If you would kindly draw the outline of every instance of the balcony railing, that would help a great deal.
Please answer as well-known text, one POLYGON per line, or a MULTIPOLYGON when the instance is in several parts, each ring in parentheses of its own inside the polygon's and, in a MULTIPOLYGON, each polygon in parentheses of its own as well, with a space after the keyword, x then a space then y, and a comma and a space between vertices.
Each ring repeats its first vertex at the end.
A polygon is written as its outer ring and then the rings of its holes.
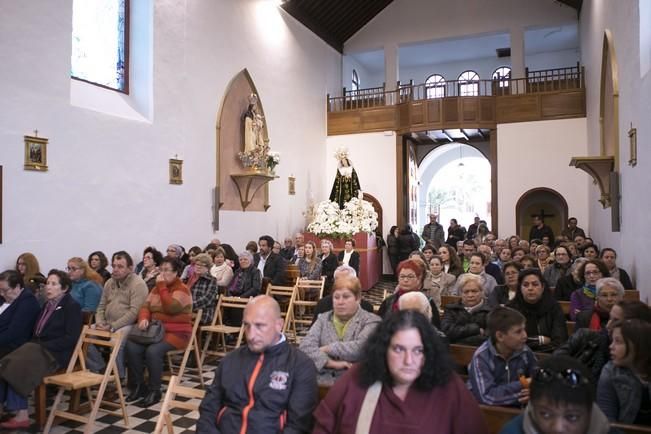
POLYGON ((385 86, 355 90, 355 91, 343 89, 343 97, 328 97, 328 112, 337 112, 393 105, 406 102, 438 98, 451 97, 502 96, 541 93, 584 88, 584 68, 578 65, 571 67, 532 71, 526 70, 526 78, 512 79, 464 81, 458 80, 435 84, 422 84, 414 85, 413 82, 405 83, 398 82, 396 90, 386 90, 385 86))

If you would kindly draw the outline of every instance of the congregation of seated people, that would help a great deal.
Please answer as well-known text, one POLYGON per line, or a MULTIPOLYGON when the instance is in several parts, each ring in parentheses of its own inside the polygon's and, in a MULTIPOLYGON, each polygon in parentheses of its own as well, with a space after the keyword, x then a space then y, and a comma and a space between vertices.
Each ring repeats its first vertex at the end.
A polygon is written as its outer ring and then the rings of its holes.
MULTIPOLYGON (((92 314, 92 327, 128 335, 132 329, 146 330, 153 321, 161 321, 166 332, 160 342, 146 346, 125 338, 117 358, 117 372, 129 391, 125 402, 147 408, 162 400, 165 353, 186 348, 192 336, 192 312, 202 311, 201 325, 212 324, 220 295, 250 298, 243 313, 223 319, 242 327, 245 343, 221 358, 198 411, 197 432, 267 432, 366 433, 411 432, 481 433, 496 432, 484 416, 487 407, 512 407, 515 416, 500 431, 504 433, 608 433, 619 423, 651 427, 651 308, 641 301, 625 299, 626 290, 635 288, 628 273, 617 266, 615 249, 598 247, 572 219, 558 236, 536 216, 527 240, 515 235, 501 239, 490 232, 486 223, 478 218, 467 230, 453 218, 446 233, 433 215, 420 236, 409 227, 392 227, 385 244, 394 280, 381 303, 373 305, 358 276, 364 266, 351 238, 337 252, 331 240, 305 241, 303 234, 285 238, 282 244, 266 234, 251 242, 240 252, 216 239, 204 248, 168 245, 165 256, 153 246, 146 246, 138 265, 125 250, 112 254, 110 263, 102 251, 68 259, 66 271, 51 270, 45 278, 33 253, 24 253, 16 260, 16 268, 0 274, 0 366, 10 362, 11 375, 0 368, 0 405, 14 416, 0 423, 3 430, 29 427, 27 387, 68 364, 84 321, 92 314), (323 281, 325 290, 310 313, 312 324, 302 338, 285 336, 282 301, 265 294, 266 285, 289 286, 288 267, 296 271, 296 280, 323 281), (16 377, 20 362, 37 350, 52 353, 57 365, 16 377), (469 355, 460 363, 461 353, 469 355)), ((88 346, 87 367, 94 372, 104 372, 106 357, 92 345, 88 346)))

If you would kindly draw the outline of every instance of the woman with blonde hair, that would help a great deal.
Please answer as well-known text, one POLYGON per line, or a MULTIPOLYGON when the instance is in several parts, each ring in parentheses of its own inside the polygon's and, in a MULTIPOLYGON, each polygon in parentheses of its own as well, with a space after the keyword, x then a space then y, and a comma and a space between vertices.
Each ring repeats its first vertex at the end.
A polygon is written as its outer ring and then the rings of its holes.
POLYGON ((321 261, 317 258, 316 245, 313 241, 307 241, 304 246, 304 256, 298 261, 299 275, 300 279, 319 280, 321 275, 321 261))
POLYGON ((45 276, 41 273, 38 261, 34 254, 26 252, 18 256, 15 268, 22 276, 24 283, 24 287, 29 288, 36 296, 40 291, 40 285, 45 283, 45 276))
POLYGON ((81 307, 82 312, 95 312, 100 301, 102 293, 103 278, 95 271, 91 269, 89 265, 80 257, 73 257, 68 260, 67 267, 67 271, 72 282, 70 293, 72 297, 81 307))

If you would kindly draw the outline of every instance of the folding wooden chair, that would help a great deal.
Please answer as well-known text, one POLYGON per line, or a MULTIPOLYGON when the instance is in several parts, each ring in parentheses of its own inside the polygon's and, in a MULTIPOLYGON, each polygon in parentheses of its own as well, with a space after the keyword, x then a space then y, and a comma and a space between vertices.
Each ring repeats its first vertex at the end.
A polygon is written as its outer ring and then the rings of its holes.
POLYGON ((44 430, 45 434, 49 433, 56 417, 77 421, 85 424, 84 433, 88 434, 94 431, 94 423, 99 410, 115 415, 123 417, 127 428, 129 425, 128 416, 116 363, 116 359, 124 336, 121 332, 111 333, 107 331, 92 329, 88 326, 84 326, 67 369, 65 373, 44 377, 44 384, 58 385, 59 389, 52 407, 44 430), (75 391, 85 388, 91 408, 90 416, 84 416, 71 412, 58 409, 65 390, 75 391), (86 347, 91 344, 111 348, 110 355, 104 374, 93 373, 86 368, 86 347), (112 401, 102 401, 108 381, 114 381, 119 399, 119 404, 112 401), (90 388, 94 386, 100 386, 95 397, 90 388), (107 410, 101 405, 122 410, 120 412, 107 410), (81 369, 75 371, 78 362, 81 369))
POLYGON ((174 434, 173 423, 170 414, 170 410, 177 408, 193 411, 198 411, 199 405, 193 402, 177 400, 176 397, 179 396, 185 398, 202 400, 206 394, 204 390, 180 386, 180 377, 172 376, 162 404, 159 416, 155 427, 154 434, 161 434, 165 425, 169 434, 174 434))
POLYGON ((300 272, 297 264, 288 264, 287 269, 286 275, 287 281, 287 286, 294 286, 300 276, 300 272))
POLYGON ((202 387, 205 387, 203 378, 203 374, 198 340, 197 337, 197 331, 199 327, 202 315, 202 311, 200 308, 198 311, 193 313, 193 322, 192 335, 190 341, 184 350, 172 350, 167 353, 168 364, 172 375, 176 375, 180 379, 182 379, 185 371, 187 362, 191 353, 194 354, 197 367, 195 368, 189 368, 187 369, 196 371, 202 387), (181 364, 178 368, 178 373, 173 372, 177 367, 174 363, 173 357, 182 354, 181 364))
POLYGON ((292 327, 293 309, 294 304, 297 291, 296 287, 276 286, 270 285, 267 289, 266 295, 273 297, 279 304, 282 316, 284 321, 283 328, 283 332, 288 340, 296 342, 296 330, 292 327))
MULTIPOLYGON (((304 332, 311 326, 314 313, 318 301, 322 298, 325 284, 325 276, 318 280, 298 280, 296 284, 296 292, 293 304, 291 323, 291 328, 297 332, 304 332)), ((297 333, 296 338, 296 343, 301 341, 297 333)))
POLYGON ((240 346, 243 335, 243 330, 242 326, 229 326, 224 323, 224 315, 225 309, 239 309, 243 311, 250 299, 237 297, 221 296, 218 300, 215 313, 212 324, 200 327, 201 332, 206 334, 205 340, 201 354, 200 364, 203 365, 207 356, 213 356, 222 357, 231 350, 240 346), (227 342, 226 336, 237 334, 236 342, 233 346, 229 346, 227 342), (218 334, 217 338, 216 349, 212 350, 210 348, 213 334, 218 334))

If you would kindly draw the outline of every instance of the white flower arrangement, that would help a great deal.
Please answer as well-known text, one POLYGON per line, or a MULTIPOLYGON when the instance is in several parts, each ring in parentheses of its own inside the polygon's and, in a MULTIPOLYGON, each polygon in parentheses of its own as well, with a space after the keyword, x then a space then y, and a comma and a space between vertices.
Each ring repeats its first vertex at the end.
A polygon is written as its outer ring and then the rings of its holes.
POLYGON ((378 216, 373 208, 371 203, 357 198, 353 198, 345 204, 344 209, 339 209, 338 203, 327 200, 314 205, 314 218, 307 227, 308 231, 320 236, 327 236, 333 238, 345 238, 359 232, 371 233, 378 227, 378 216))

